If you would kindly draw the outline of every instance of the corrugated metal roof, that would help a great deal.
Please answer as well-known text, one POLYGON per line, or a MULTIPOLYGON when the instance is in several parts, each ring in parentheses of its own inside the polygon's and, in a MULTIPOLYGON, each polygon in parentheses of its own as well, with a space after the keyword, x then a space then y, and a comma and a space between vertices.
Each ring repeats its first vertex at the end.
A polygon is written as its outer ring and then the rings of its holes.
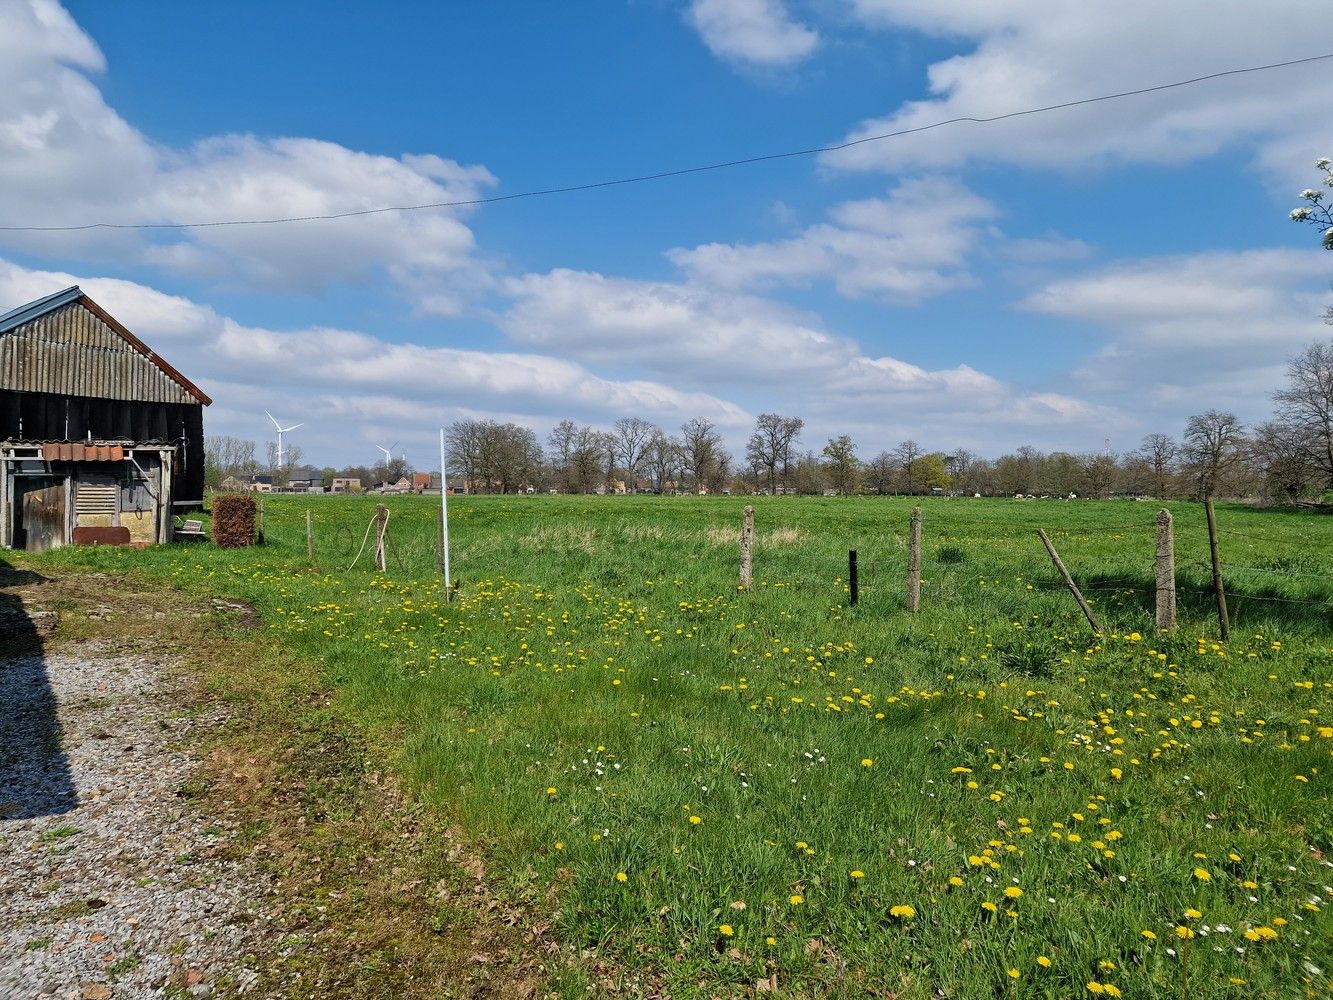
POLYGON ((0 316, 0 333, 8 332, 16 327, 39 317, 49 311, 79 299, 84 295, 79 286, 75 285, 16 308, 0 316))
POLYGON ((211 399, 92 300, 76 285, 0 315, 0 389, 153 402, 211 403, 211 399))

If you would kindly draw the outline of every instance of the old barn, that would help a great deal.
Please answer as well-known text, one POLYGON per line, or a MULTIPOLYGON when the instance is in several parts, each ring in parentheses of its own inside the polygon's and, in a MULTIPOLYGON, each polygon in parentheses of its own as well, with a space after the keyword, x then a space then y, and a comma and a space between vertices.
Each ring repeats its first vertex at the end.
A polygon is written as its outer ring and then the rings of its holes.
POLYGON ((0 315, 0 547, 38 551, 66 544, 92 542, 118 544, 166 542, 172 539, 174 512, 202 501, 204 477, 202 411, 211 401, 202 391, 119 323, 76 285, 0 315))

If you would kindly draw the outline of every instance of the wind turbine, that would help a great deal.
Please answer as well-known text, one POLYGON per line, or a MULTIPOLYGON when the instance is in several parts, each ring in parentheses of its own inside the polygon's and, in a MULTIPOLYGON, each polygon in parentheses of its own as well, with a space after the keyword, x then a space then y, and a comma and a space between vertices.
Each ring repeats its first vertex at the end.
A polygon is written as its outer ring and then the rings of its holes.
POLYGON ((384 456, 384 462, 386 469, 392 460, 392 449, 398 445, 398 442, 396 442, 387 448, 380 446, 376 446, 377 450, 381 451, 384 456))
POLYGON ((276 419, 265 409, 266 414, 273 423, 277 433, 277 468, 283 468, 283 434, 297 429, 304 424, 300 423, 287 427, 282 427, 276 419))

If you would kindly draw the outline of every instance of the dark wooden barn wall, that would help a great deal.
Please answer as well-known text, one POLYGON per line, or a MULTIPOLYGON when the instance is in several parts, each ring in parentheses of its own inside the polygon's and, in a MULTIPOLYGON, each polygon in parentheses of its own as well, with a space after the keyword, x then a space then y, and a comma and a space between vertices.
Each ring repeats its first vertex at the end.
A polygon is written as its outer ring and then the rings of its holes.
POLYGON ((173 443, 182 446, 177 455, 173 480, 173 496, 181 501, 202 499, 204 484, 204 455, 201 404, 135 402, 0 390, 0 440, 9 439, 33 441, 83 441, 89 438, 173 443))

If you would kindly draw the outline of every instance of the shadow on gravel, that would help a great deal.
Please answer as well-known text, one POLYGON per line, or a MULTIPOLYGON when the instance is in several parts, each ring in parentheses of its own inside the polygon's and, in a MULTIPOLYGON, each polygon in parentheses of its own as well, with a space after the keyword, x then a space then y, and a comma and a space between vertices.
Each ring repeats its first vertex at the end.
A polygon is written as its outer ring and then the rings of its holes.
POLYGON ((63 748, 56 701, 47 674, 43 637, 47 623, 29 613, 19 595, 12 592, 12 588, 45 582, 38 573, 17 569, 0 558, 0 821, 61 814, 77 806, 77 794, 63 748))

